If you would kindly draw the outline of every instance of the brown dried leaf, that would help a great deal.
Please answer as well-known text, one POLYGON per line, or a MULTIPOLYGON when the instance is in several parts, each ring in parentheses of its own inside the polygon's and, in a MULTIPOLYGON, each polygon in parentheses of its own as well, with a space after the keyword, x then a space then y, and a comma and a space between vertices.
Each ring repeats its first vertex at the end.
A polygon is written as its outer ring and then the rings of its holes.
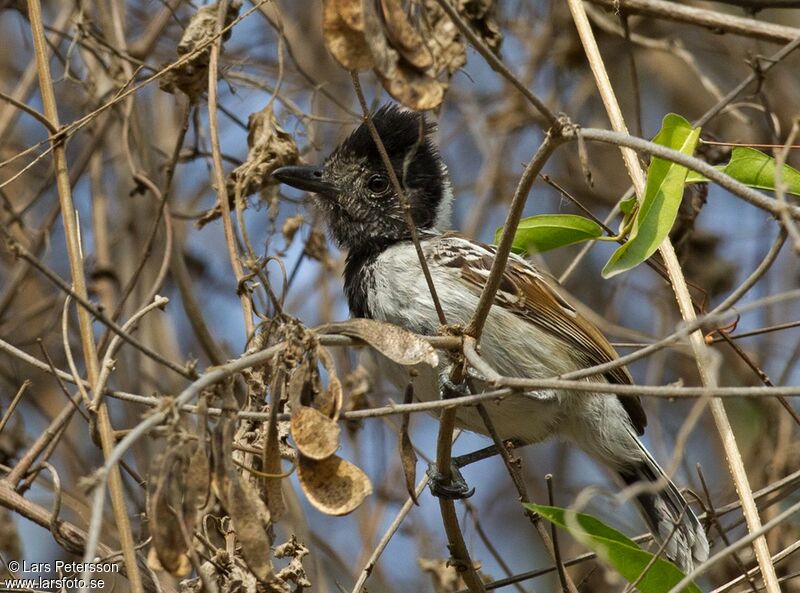
POLYGON ((287 217, 282 227, 281 231, 287 246, 292 243, 294 237, 304 221, 304 217, 301 213, 295 216, 287 217))
POLYGON ((225 387, 225 392, 222 404, 222 416, 214 428, 212 434, 212 453, 213 461, 212 486, 223 507, 228 508, 227 496, 230 488, 229 486, 230 476, 234 475, 238 477, 233 460, 233 445, 236 428, 236 413, 238 409, 236 400, 233 394, 232 384, 228 383, 225 387))
POLYGON ((502 33, 499 25, 495 17, 496 0, 459 0, 457 9, 476 33, 493 52, 498 53, 502 42, 502 33))
POLYGON ((362 7, 362 0, 334 0, 341 19, 346 23, 348 27, 356 31, 364 32, 364 25, 362 7))
POLYGON ((373 61, 370 50, 363 32, 363 20, 361 16, 361 0, 323 0, 323 34, 326 47, 336 61, 349 70, 367 70, 373 67, 373 61))
POLYGON ((287 558, 291 559, 288 565, 281 569, 278 573, 278 578, 284 581, 289 581, 294 582, 298 591, 311 587, 312 585, 308 577, 302 564, 302 559, 309 554, 308 547, 297 541, 296 536, 292 534, 289 541, 283 544, 276 546, 274 552, 275 557, 280 559, 287 558))
POLYGON ((372 491, 371 481, 361 469, 338 456, 334 455, 324 460, 314 460, 300 455, 298 466, 298 478, 302 489, 313 506, 324 513, 337 516, 345 515, 355 510, 372 491))
MULTIPOLYGON (((195 101, 208 86, 208 71, 211 42, 217 20, 218 4, 214 3, 200 8, 191 19, 177 46, 177 54, 182 57, 195 51, 199 52, 181 65, 166 72, 159 81, 160 88, 166 92, 174 93, 178 90, 182 91, 195 101)), ((225 26, 229 25, 237 17, 242 3, 241 0, 232 0, 228 5, 225 17, 225 26)), ((222 36, 223 41, 230 37, 230 30, 222 36)))
POLYGON ((425 70, 433 65, 433 60, 430 50, 419 32, 414 28, 406 15, 400 0, 380 0, 383 16, 384 27, 388 38, 394 47, 410 65, 420 70, 425 70))
POLYGON ((466 63, 466 49, 459 30, 450 18, 442 9, 436 0, 423 0, 423 7, 424 18, 419 20, 422 36, 426 41, 427 45, 433 56, 434 64, 432 70, 438 75, 444 73, 450 76, 466 63))
POLYGON ((293 407, 290 424, 292 437, 296 444, 298 449, 304 456, 317 460, 324 459, 333 455, 339 446, 340 430, 338 423, 315 409, 307 406, 293 407))
POLYGON ((248 121, 248 141, 249 151, 246 161, 231 172, 228 181, 228 191, 230 196, 246 197, 271 185, 278 185, 270 174, 276 169, 283 166, 297 164, 299 156, 299 150, 292 136, 278 125, 270 102, 263 110, 250 114, 248 121))
POLYGON ((391 47, 385 33, 381 19, 374 2, 367 1, 362 3, 364 28, 364 34, 374 63, 373 67, 376 73, 389 77, 395 72, 399 59, 399 55, 395 49, 391 47))
POLYGON ((400 54, 390 44, 386 36, 381 17, 373 3, 364 2, 364 33, 374 60, 374 69, 384 87, 396 100, 410 108, 418 110, 434 109, 442 102, 446 85, 425 73, 415 69, 400 59, 400 54))
POLYGON ((375 320, 358 318, 340 322, 327 324, 324 329, 324 333, 340 333, 355 338, 361 339, 386 357, 399 364, 409 366, 424 363, 434 367, 438 366, 438 357, 433 347, 425 339, 398 326, 388 323, 375 320))

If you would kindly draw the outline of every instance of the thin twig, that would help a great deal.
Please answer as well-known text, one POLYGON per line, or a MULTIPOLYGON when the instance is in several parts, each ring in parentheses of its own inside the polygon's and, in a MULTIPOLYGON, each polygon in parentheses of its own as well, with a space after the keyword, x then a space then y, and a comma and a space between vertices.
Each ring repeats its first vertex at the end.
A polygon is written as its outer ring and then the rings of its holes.
MULTIPOLYGON (((697 566, 675 585, 670 589, 668 593, 679 593, 692 582, 729 555, 751 544, 759 538, 763 538, 765 534, 782 523, 790 518, 800 510, 800 501, 789 507, 778 515, 773 519, 763 524, 758 530, 748 534, 711 556, 708 560, 697 566)), ((769 564, 774 574, 774 568, 771 557, 769 560, 769 564)), ((775 585, 778 585, 776 576, 775 585)), ((780 593, 780 588, 775 589, 780 593)))
POLYGON ((104 312, 90 302, 86 296, 80 294, 21 245, 13 240, 8 240, 9 247, 12 251, 39 271, 60 289, 75 300, 81 306, 77 309, 79 313, 90 313, 99 321, 105 325, 115 334, 150 358, 188 379, 195 377, 196 373, 192 370, 183 367, 167 359, 126 332, 116 323, 106 316, 104 312))
POLYGON ((29 380, 25 380, 19 388, 14 397, 5 411, 2 418, 0 418, 0 433, 2 433, 15 410, 18 404, 28 388, 33 383, 29 380))
POLYGON ((218 5, 217 14, 217 21, 214 29, 215 39, 211 47, 208 72, 208 106, 209 132, 211 140, 214 180, 221 210, 223 227, 228 254, 237 284, 237 289, 244 317, 246 337, 246 343, 254 335, 253 308, 249 292, 243 282, 245 276, 237 249, 229 200, 221 155, 217 117, 217 91, 218 63, 221 45, 221 37, 217 35, 224 29, 225 17, 228 7, 228 0, 221 0, 218 5))
MULTIPOLYGON (((569 591, 567 583, 567 576, 564 564, 561 558, 557 530, 555 523, 551 523, 551 528, 554 552, 555 554, 555 564, 562 590, 565 593, 569 591)), ((555 506, 553 488, 553 480, 551 474, 547 474, 545 477, 548 495, 548 501, 550 506, 555 506)))

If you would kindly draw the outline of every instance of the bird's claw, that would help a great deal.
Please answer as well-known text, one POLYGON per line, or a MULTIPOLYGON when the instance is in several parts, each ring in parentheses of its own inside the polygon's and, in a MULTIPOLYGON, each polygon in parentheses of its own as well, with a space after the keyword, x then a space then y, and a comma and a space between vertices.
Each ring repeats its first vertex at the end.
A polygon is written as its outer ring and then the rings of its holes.
POLYGON ((429 478, 429 486, 432 494, 437 497, 452 500, 464 499, 472 496, 475 492, 475 488, 470 488, 457 466, 451 463, 451 475, 449 479, 445 479, 435 464, 431 463, 428 467, 426 474, 429 478))
POLYGON ((470 391, 467 385, 463 383, 461 384, 456 384, 446 377, 442 377, 440 380, 440 386, 442 399, 449 399, 457 397, 461 397, 471 395, 470 391))

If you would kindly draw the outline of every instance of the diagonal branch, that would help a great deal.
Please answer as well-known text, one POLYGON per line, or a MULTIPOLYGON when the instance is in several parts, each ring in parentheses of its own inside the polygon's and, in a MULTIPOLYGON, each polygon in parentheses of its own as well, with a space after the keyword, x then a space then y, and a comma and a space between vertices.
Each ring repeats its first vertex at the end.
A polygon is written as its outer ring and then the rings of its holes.
MULTIPOLYGON (((761 528, 761 523, 740 452, 722 401, 714 398, 709 398, 709 404, 726 454, 728 465, 741 501, 749 532, 753 536, 753 545, 768 593, 779 593, 780 589, 765 537, 755 537, 761 528)), ((625 122, 581 0, 568 0, 569 7, 613 128, 619 133, 627 133, 625 122)), ((682 317, 690 323, 696 320, 695 310, 678 259, 671 242, 667 236, 659 248, 669 275, 682 317)), ((703 386, 711 389, 717 386, 716 375, 711 371, 710 352, 701 330, 691 332, 689 337, 703 386)), ((624 147, 622 154, 639 201, 644 198, 645 176, 634 150, 624 147)))

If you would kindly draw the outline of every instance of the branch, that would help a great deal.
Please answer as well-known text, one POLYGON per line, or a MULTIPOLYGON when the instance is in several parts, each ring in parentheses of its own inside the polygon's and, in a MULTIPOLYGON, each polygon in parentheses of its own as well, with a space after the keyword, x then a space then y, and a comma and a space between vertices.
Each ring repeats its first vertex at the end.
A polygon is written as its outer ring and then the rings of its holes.
MULTIPOLYGON (((80 232, 72 197, 64 142, 57 136, 51 138, 57 187, 65 235, 67 251, 72 279, 76 294, 85 300, 88 294, 84 272, 80 241, 80 232)), ((49 67, 49 56, 46 47, 40 0, 28 0, 28 11, 39 78, 39 82, 45 117, 49 120, 54 128, 59 129, 58 114, 52 80, 49 67)), ((118 531, 131 590, 135 593, 142 593, 143 589, 135 552, 130 521, 127 512, 119 468, 115 466, 109 475, 108 484, 112 501, 113 514, 118 531)), ((92 321, 88 311, 83 308, 78 308, 79 326, 85 362, 91 386, 97 385, 99 374, 98 361, 92 326, 92 321)), ((99 403, 97 419, 103 455, 107 458, 114 443, 114 434, 107 408, 95 392, 94 397, 99 403)))
POLYGON ((562 135, 566 130, 563 122, 559 121, 555 126, 548 130, 539 148, 524 170, 512 200, 503 228, 503 233, 497 248, 493 264, 472 319, 465 330, 465 334, 479 340, 485 321, 494 302, 494 298, 503 276, 516 232, 531 187, 542 168, 555 149, 562 143, 562 135))
MULTIPOLYGON (((708 402, 726 454, 728 465, 741 501, 749 532, 754 535, 762 527, 739 449, 723 404, 720 400, 709 398, 708 402)), ((624 120, 581 0, 568 0, 569 6, 611 122, 617 133, 628 133, 624 120)), ((686 322, 690 323, 696 320, 695 311, 682 270, 670 239, 666 236, 659 248, 668 272, 681 315, 686 322)), ((698 329, 689 335, 690 341, 703 386, 711 389, 717 386, 717 377, 711 370, 709 346, 705 343, 702 331, 698 329)), ((768 593, 779 593, 780 589, 765 537, 754 538, 754 549, 768 593)), ((622 152, 640 204, 644 196, 645 174, 633 150, 623 147, 622 152)))
POLYGON ((727 14, 706 9, 698 8, 664 0, 588 0, 593 3, 601 5, 614 10, 621 10, 628 14, 639 14, 704 27, 710 29, 777 43, 786 43, 800 37, 800 29, 727 14))
POLYGON ((208 105, 209 133, 211 141, 214 181, 222 214, 222 220, 226 245, 230 261, 236 280, 237 291, 243 311, 246 336, 246 343, 254 336, 253 313, 253 308, 250 296, 243 283, 245 275, 239 257, 231 214, 230 204, 226 186, 226 181, 223 169, 217 119, 217 87, 218 65, 221 43, 221 38, 219 34, 224 28, 225 17, 228 7, 228 0, 221 0, 218 5, 217 20, 214 30, 215 38, 211 47, 208 74, 208 105))
POLYGON ((625 133, 592 128, 581 128, 579 132, 575 131, 565 130, 564 135, 577 139, 578 133, 585 140, 601 142, 626 147, 679 164, 698 172, 745 201, 752 205, 768 212, 774 217, 779 218, 785 209, 794 220, 800 220, 800 207, 789 204, 782 204, 774 199, 768 198, 761 193, 748 187, 716 169, 712 166, 696 157, 689 156, 677 151, 625 133))

